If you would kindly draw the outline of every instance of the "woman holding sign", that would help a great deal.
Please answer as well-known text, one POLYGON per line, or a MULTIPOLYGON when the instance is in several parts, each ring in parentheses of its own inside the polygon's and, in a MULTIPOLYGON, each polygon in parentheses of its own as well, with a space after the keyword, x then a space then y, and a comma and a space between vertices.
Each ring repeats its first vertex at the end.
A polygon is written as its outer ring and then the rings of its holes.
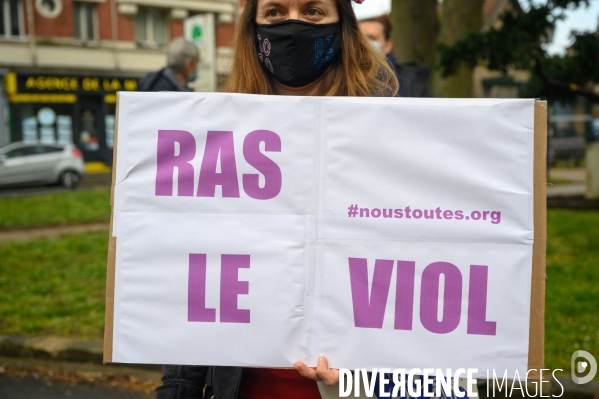
MULTIPOLYGON (((313 96, 396 96, 399 86, 395 73, 383 57, 379 56, 360 31, 350 0, 248 0, 237 28, 233 69, 226 87, 227 91, 235 93, 313 96)), ((337 370, 328 369, 326 358, 320 357, 317 368, 313 369, 300 362, 293 364, 296 370, 246 369, 234 367, 178 366, 163 366, 163 385, 157 389, 157 399, 177 398, 186 399, 210 397, 214 394, 215 399, 276 399, 285 398, 317 399, 322 397, 315 381, 322 381, 327 385, 335 384, 339 378, 337 370), (204 391, 205 381, 210 386, 204 391)), ((359 4, 363 0, 353 0, 359 4)))
MULTIPOLYGON (((380 57, 360 31, 350 0, 249 0, 240 19, 235 40, 235 50, 233 68, 225 91, 236 93, 317 96, 396 96, 398 89, 398 83, 394 73, 384 58, 380 57)), ((354 0, 359 4, 363 0, 354 0)))

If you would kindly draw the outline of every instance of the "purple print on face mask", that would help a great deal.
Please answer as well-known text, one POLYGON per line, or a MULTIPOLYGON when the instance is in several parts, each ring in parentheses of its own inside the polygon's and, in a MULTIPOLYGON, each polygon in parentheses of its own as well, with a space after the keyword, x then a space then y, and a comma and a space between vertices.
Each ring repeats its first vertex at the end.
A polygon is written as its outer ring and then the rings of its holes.
POLYGON ((258 43, 259 41, 258 47, 260 52, 258 54, 260 60, 266 67, 270 72, 274 74, 274 69, 271 62, 267 57, 270 55, 271 49, 271 45, 270 41, 266 38, 262 41, 261 35, 257 35, 258 43))

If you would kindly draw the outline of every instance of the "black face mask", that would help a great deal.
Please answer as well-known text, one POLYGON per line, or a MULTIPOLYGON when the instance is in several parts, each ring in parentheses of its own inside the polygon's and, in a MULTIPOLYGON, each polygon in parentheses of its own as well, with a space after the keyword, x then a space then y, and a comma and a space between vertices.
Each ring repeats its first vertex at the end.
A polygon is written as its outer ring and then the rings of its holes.
POLYGON ((321 77, 341 50, 341 40, 338 23, 330 24, 317 24, 294 20, 286 20, 282 22, 271 24, 257 24, 257 46, 259 59, 266 70, 281 84, 292 87, 301 87, 309 84, 321 77))

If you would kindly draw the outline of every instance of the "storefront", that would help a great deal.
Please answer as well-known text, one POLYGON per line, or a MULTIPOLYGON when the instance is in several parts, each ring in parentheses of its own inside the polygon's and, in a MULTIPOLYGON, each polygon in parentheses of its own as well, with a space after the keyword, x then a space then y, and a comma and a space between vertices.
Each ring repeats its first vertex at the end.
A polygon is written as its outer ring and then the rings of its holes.
POLYGON ((73 143, 82 151, 86 162, 100 161, 112 165, 112 150, 114 143, 116 91, 135 91, 137 87, 137 77, 96 76, 52 74, 40 74, 12 71, 6 75, 6 92, 9 103, 9 117, 10 141, 40 141, 46 143, 73 143))

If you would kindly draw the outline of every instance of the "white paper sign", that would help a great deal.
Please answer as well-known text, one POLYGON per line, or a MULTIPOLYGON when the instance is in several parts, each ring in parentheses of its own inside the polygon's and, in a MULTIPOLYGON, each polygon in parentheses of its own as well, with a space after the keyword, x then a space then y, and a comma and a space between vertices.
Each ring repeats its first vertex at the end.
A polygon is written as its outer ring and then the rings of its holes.
POLYGON ((392 4, 392 0, 367 0, 363 2, 365 3, 359 4, 352 2, 353 8, 357 18, 359 20, 376 17, 388 14, 391 12, 392 4))
POLYGON ((117 237, 113 345, 113 362, 289 367, 297 360, 314 366, 319 355, 326 355, 332 368, 469 368, 505 370, 527 373, 533 232, 533 100, 474 100, 258 96, 211 93, 120 93, 119 102, 117 161, 112 234, 117 237))

